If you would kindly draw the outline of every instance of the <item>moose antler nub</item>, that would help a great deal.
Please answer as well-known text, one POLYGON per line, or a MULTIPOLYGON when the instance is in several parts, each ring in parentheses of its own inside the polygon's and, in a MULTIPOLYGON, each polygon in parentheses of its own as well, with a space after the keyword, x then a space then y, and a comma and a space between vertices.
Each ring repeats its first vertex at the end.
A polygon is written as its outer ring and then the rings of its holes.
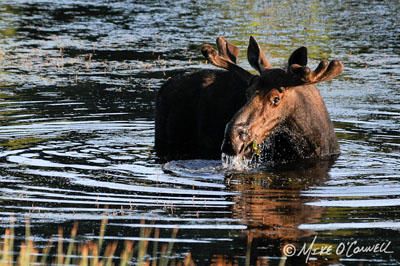
POLYGON ((230 61, 235 64, 237 64, 237 58, 240 52, 240 49, 228 41, 223 37, 219 37, 216 39, 216 43, 218 48, 219 55, 226 60, 230 61))
POLYGON ((293 64, 288 68, 289 72, 293 73, 296 77, 300 79, 302 84, 312 84, 332 79, 342 73, 343 69, 343 64, 337 60, 333 60, 328 64, 327 60, 323 60, 314 71, 311 71, 309 67, 303 66, 297 64, 293 64))
POLYGON ((239 49, 235 46, 222 37, 217 37, 217 46, 219 51, 219 55, 217 52, 212 46, 208 44, 204 44, 201 49, 203 56, 215 66, 229 70, 235 72, 243 81, 247 82, 252 78, 252 74, 247 71, 236 64, 237 60, 237 56, 239 53, 239 49))

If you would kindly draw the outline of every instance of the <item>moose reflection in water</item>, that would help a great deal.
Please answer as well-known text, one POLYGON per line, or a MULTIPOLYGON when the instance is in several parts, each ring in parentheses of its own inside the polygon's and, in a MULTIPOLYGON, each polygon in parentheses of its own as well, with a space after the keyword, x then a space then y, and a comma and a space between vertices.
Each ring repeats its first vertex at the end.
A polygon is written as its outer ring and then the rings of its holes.
POLYGON ((339 145, 327 110, 319 91, 313 84, 331 79, 339 75, 343 69, 342 63, 337 60, 329 62, 323 60, 313 72, 307 66, 307 49, 302 47, 294 51, 289 59, 287 69, 272 68, 267 58, 254 38, 250 37, 247 56, 250 65, 258 71, 261 75, 254 75, 237 65, 239 49, 220 36, 217 40, 218 53, 208 44, 203 45, 202 53, 212 64, 229 71, 205 70, 172 78, 161 87, 156 99, 156 124, 155 143, 158 154, 162 156, 177 157, 175 155, 202 158, 217 158, 221 156, 221 152, 231 156, 243 156, 249 158, 258 153, 262 160, 273 162, 291 161, 299 159, 332 156, 340 153, 339 145))
MULTIPOLYGON (((287 244, 292 244, 299 248, 305 243, 310 243, 314 237, 316 233, 312 231, 299 229, 299 225, 306 224, 319 223, 324 214, 324 207, 306 205, 309 199, 301 196, 302 191, 306 191, 313 186, 323 186, 330 178, 329 172, 336 159, 334 157, 324 160, 307 160, 305 164, 299 165, 282 165, 276 168, 273 174, 266 172, 260 172, 256 174, 240 173, 234 173, 227 177, 230 191, 239 192, 231 199, 236 203, 232 205, 232 217, 241 220, 243 224, 247 226, 246 232, 248 244, 247 253, 251 259, 250 265, 267 265, 271 263, 268 258, 279 257, 283 256, 282 248, 287 244)), ((214 265, 232 265, 237 262, 235 257, 227 257, 222 253, 212 254, 214 265)), ((303 265, 305 260, 303 255, 291 257, 286 265, 303 265)), ((326 265, 326 258, 321 258, 321 261, 314 261, 315 265, 326 265)), ((328 258, 332 261, 338 258, 328 258)))

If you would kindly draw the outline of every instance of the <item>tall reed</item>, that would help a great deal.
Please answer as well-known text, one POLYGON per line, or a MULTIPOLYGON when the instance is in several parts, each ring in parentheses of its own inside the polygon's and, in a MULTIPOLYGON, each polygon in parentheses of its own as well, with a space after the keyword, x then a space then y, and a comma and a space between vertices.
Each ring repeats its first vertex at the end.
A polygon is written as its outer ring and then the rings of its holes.
MULTIPOLYGON (((60 228, 58 232, 57 241, 55 242, 52 236, 46 246, 40 250, 35 247, 32 235, 30 229, 30 221, 26 219, 25 241, 22 241, 18 250, 15 244, 15 232, 13 219, 11 219, 10 227, 4 230, 4 234, 0 243, 0 266, 19 265, 19 266, 38 265, 60 265, 101 266, 110 266, 117 265, 124 266, 136 262, 137 265, 173 265, 174 260, 169 261, 173 246, 173 241, 162 246, 160 259, 156 258, 158 250, 159 229, 155 229, 152 256, 148 255, 148 249, 149 243, 148 239, 152 232, 152 227, 141 227, 140 234, 140 241, 136 244, 132 241, 125 241, 120 255, 115 254, 119 243, 116 241, 103 247, 104 238, 106 230, 107 219, 103 219, 101 223, 99 237, 97 241, 76 241, 78 225, 76 221, 71 231, 71 236, 67 242, 63 237, 63 230, 60 228), (63 243, 68 242, 65 254, 63 243), (52 249, 55 252, 51 253, 52 249), (137 256, 135 259, 132 257, 137 256)), ((177 262, 176 265, 195 265, 189 252, 183 262, 177 262)), ((174 228, 171 238, 175 240, 178 230, 174 228)), ((140 223, 144 224, 144 220, 140 223)))

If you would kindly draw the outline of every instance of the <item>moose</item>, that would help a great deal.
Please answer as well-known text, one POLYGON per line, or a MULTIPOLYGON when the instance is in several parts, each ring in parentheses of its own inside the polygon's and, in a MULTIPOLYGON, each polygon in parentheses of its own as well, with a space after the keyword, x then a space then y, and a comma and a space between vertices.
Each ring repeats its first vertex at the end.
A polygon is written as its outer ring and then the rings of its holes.
POLYGON ((322 60, 313 72, 307 65, 307 47, 300 47, 290 55, 286 68, 273 68, 255 39, 250 37, 247 55, 249 63, 260 75, 254 75, 237 64, 240 49, 222 37, 217 37, 218 53, 210 44, 204 44, 201 49, 202 54, 212 65, 225 70, 215 70, 207 69, 171 78, 160 88, 156 100, 155 137, 155 147, 158 155, 165 158, 221 158, 221 153, 232 156, 240 156, 248 158, 257 155, 265 161, 274 162, 287 162, 295 160, 311 158, 322 158, 339 155, 340 149, 330 117, 320 93, 314 84, 336 78, 343 70, 343 64, 337 60, 329 62, 322 60))

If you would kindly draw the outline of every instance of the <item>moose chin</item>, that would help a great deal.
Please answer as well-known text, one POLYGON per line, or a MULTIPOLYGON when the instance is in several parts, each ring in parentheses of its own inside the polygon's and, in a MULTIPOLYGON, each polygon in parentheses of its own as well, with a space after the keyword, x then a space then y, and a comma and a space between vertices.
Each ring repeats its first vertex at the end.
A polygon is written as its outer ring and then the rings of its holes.
POLYGON ((324 158, 339 155, 340 149, 331 120, 321 95, 314 84, 336 78, 343 70, 343 64, 337 60, 329 62, 322 60, 313 72, 307 65, 307 47, 300 47, 289 56, 287 68, 272 68, 266 56, 254 38, 250 37, 247 55, 249 63, 260 75, 254 75, 237 64, 239 49, 224 38, 218 36, 217 41, 218 52, 208 44, 202 46, 201 52, 210 63, 225 70, 204 70, 174 77, 166 82, 159 90, 156 101, 155 147, 158 155, 164 158, 220 158, 221 153, 231 156, 241 156, 249 158, 256 155, 268 162, 283 162, 311 158, 324 158))

